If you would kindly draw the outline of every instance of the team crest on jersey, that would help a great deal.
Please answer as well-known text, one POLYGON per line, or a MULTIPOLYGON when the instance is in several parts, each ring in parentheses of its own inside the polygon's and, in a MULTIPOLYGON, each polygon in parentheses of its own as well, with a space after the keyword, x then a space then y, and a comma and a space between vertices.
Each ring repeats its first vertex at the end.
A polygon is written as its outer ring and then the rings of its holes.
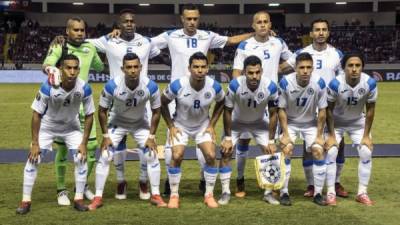
POLYGON ((308 88, 307 92, 309 95, 313 95, 315 92, 313 88, 308 88))
POLYGON ((360 95, 364 95, 366 92, 367 91, 363 88, 360 88, 358 91, 358 92, 360 95))
POLYGON ((210 99, 212 95, 211 92, 206 92, 204 95, 205 100, 206 99, 210 99))
POLYGON ((36 96, 36 100, 39 101, 40 101, 41 97, 40 93, 38 92, 36 96))
POLYGON ((259 92, 257 95, 257 96, 259 100, 263 100, 265 96, 263 92, 259 92))
POLYGON ((143 97, 144 95, 144 91, 143 90, 139 90, 137 93, 138 96, 143 97))
POLYGON ((75 98, 80 98, 82 96, 80 92, 76 92, 74 95, 75 98))

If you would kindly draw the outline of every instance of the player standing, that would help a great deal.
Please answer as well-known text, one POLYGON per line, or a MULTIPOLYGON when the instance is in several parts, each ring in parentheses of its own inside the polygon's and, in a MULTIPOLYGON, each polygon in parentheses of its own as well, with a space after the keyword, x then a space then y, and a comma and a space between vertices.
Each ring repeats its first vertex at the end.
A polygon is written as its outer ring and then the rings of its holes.
MULTIPOLYGON (((244 70, 245 76, 241 76, 231 81, 229 85, 228 92, 225 98, 224 119, 224 126, 225 136, 221 144, 222 152, 222 158, 220 162, 220 167, 219 171, 222 184, 222 195, 218 203, 222 205, 228 204, 230 197, 230 192, 229 188, 231 172, 232 170, 230 164, 233 148, 238 142, 242 133, 246 132, 252 135, 264 154, 273 154, 276 150, 275 142, 274 140, 277 123, 278 88, 276 84, 267 77, 263 76, 262 61, 256 56, 249 56, 244 61, 244 70), (269 119, 268 121, 265 112, 267 105, 269 113, 269 119)), ((273 196, 271 190, 265 190, 264 195, 264 200, 272 204, 280 204, 273 196)))
POLYGON ((179 196, 178 191, 181 178, 181 171, 180 166, 183 159, 184 150, 189 138, 193 138, 204 156, 206 163, 204 170, 204 176, 206 184, 206 190, 204 196, 204 201, 207 206, 215 209, 218 205, 213 196, 213 191, 218 173, 218 168, 216 164, 215 142, 215 133, 214 129, 217 121, 223 110, 224 98, 224 92, 220 84, 207 76, 208 70, 208 59, 203 53, 199 52, 192 55, 189 60, 189 69, 191 73, 190 77, 185 76, 172 82, 164 92, 161 98, 162 104, 162 114, 166 122, 169 129, 169 143, 172 147, 172 159, 168 169, 168 173, 171 193, 168 208, 179 208, 179 196), (177 103, 176 113, 172 119, 168 108, 168 104, 175 99, 177 103), (211 104, 215 101, 216 103, 211 120, 209 117, 209 111, 211 104))
POLYGON ((325 180, 326 170, 324 151, 323 147, 324 143, 323 132, 326 120, 327 95, 325 82, 322 78, 315 76, 311 76, 313 69, 313 60, 311 55, 307 53, 301 53, 296 58, 296 67, 295 72, 288 75, 281 79, 279 84, 281 94, 279 98, 279 120, 282 130, 281 144, 284 146, 283 151, 285 155, 286 169, 286 179, 280 194, 280 203, 287 206, 291 205, 288 189, 288 184, 290 177, 291 169, 290 156, 293 150, 293 145, 299 133, 305 140, 307 152, 312 152, 313 158, 313 172, 315 188, 314 195, 314 202, 319 205, 324 205, 326 204, 321 194, 325 180), (315 114, 318 108, 318 116, 315 114))
POLYGON ((127 53, 123 59, 123 64, 121 68, 125 75, 117 77, 108 81, 104 88, 100 99, 99 114, 99 119, 103 135, 103 139, 101 147, 102 154, 96 167, 96 191, 95 198, 89 206, 90 211, 102 206, 102 195, 109 171, 109 163, 118 146, 127 134, 131 134, 137 143, 147 162, 147 172, 149 175, 152 195, 151 202, 159 207, 166 207, 167 205, 160 196, 159 186, 160 182, 160 164, 157 155, 157 146, 155 142, 155 134, 159 123, 161 108, 160 95, 157 84, 145 76, 140 75, 142 68, 138 56, 133 53, 127 53), (150 102, 152 113, 152 117, 147 119, 146 108, 146 104, 150 102), (109 109, 110 113, 109 124, 107 121, 109 109), (151 119, 151 125, 149 126, 149 119, 151 119))
MULTIPOLYGON (((85 21, 77 17, 68 19, 67 24, 66 33, 67 37, 66 44, 51 46, 45 59, 42 67, 44 72, 49 75, 49 81, 53 80, 52 71, 62 57, 68 54, 72 54, 78 57, 80 62, 80 67, 79 78, 88 83, 88 75, 91 68, 99 72, 103 70, 104 66, 96 51, 96 49, 92 44, 85 41, 85 21)), ((57 145, 57 151, 55 159, 58 203, 60 205, 70 205, 70 201, 68 197, 68 193, 66 190, 65 179, 67 156, 68 150, 64 142, 57 138, 55 141, 57 145)), ((93 128, 91 131, 87 147, 88 152, 87 159, 88 169, 87 176, 89 177, 96 161, 95 154, 97 148, 96 129, 96 123, 93 121, 93 128)), ((84 126, 84 122, 85 114, 81 105, 79 117, 81 124, 81 129, 83 132, 84 126)), ((85 197, 91 201, 94 196, 86 184, 85 189, 85 197)))
MULTIPOLYGON (((375 112, 375 105, 378 95, 378 91, 376 81, 368 75, 362 72, 364 65, 364 61, 362 55, 354 53, 344 55, 342 62, 344 73, 338 76, 329 83, 328 96, 327 123, 330 137, 336 137, 338 144, 343 138, 346 131, 355 146, 356 144, 360 159, 358 167, 358 175, 359 183, 356 201, 366 205, 372 205, 373 203, 370 199, 367 193, 367 188, 371 174, 373 145, 371 135, 371 130, 375 112)), ((336 200, 334 182, 335 171, 330 175, 328 170, 327 181, 328 188, 327 197, 327 202, 331 205, 336 205, 336 200)), ((327 158, 327 164, 334 164, 337 153, 337 148, 333 147, 328 151, 327 158)))
POLYGON ((16 212, 19 214, 25 214, 30 211, 31 203, 31 194, 37 175, 38 166, 45 153, 52 150, 52 144, 55 138, 60 138, 65 142, 68 149, 73 152, 75 168, 75 186, 76 190, 74 200, 74 208, 81 212, 89 210, 83 201, 84 190, 87 179, 87 167, 86 158, 88 141, 93 120, 93 114, 95 111, 91 87, 78 77, 79 73, 79 60, 76 56, 69 54, 61 59, 61 84, 59 88, 53 88, 47 81, 43 83, 31 107, 33 109, 32 124, 32 139, 29 156, 28 160, 24 169, 23 196, 22 201, 16 212), (83 134, 80 128, 80 122, 78 118, 79 108, 82 103, 85 117, 83 134))

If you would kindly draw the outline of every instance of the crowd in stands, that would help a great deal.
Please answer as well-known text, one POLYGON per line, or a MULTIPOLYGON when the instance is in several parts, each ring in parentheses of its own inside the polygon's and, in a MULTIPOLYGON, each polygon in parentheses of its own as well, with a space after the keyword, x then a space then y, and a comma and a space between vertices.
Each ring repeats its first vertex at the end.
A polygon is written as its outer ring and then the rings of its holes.
MULTIPOLYGON (((368 63, 400 63, 400 48, 399 44, 400 28, 395 26, 390 26, 380 27, 370 23, 370 26, 349 25, 345 26, 338 26, 334 25, 331 29, 330 43, 337 48, 345 52, 356 50, 363 52, 368 63)), ((10 59, 15 63, 42 63, 46 55, 48 47, 51 41, 55 36, 64 34, 66 28, 62 27, 50 27, 40 26, 38 22, 28 20, 23 22, 15 38, 8 38, 8 59, 10 59)), ((290 27, 279 29, 274 29, 278 36, 285 40, 290 50, 295 51, 310 43, 309 32, 309 28, 302 26, 296 27, 290 27)), ((222 50, 217 49, 212 51, 212 59, 214 64, 231 64, 235 55, 236 46, 231 47, 226 47, 222 50)), ((201 28, 214 31, 222 35, 233 35, 253 31, 250 29, 226 27, 221 29, 213 24, 201 24, 201 28)), ((107 28, 104 24, 100 23, 95 27, 89 27, 87 30, 87 38, 93 38, 109 33, 113 28, 107 28)), ((164 28, 137 27, 137 32, 145 36, 153 37, 163 32, 164 28)), ((0 32, 0 52, 3 53, 3 48, 5 45, 7 29, 0 32)), ((158 63, 155 60, 150 63, 158 63)))

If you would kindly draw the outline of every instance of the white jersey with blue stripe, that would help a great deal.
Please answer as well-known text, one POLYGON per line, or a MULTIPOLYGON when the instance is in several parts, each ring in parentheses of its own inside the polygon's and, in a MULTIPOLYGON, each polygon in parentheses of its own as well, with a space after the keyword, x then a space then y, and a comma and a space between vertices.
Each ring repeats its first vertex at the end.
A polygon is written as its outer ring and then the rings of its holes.
POLYGON ((276 83, 278 82, 278 71, 280 59, 287 61, 292 54, 288 48, 286 44, 281 38, 275 37, 271 37, 265 42, 259 42, 253 37, 240 43, 236 51, 233 68, 239 70, 244 70, 244 60, 248 57, 254 55, 260 58, 262 62, 263 76, 267 77, 276 83))
POLYGON ((237 78, 232 80, 229 85, 227 94, 225 98, 225 106, 229 108, 233 108, 232 120, 237 121, 241 123, 245 123, 249 124, 258 122, 267 121, 265 110, 267 106, 272 107, 277 107, 278 101, 278 88, 276 84, 272 81, 266 77, 261 78, 259 86, 255 91, 251 91, 247 86, 246 81, 246 76, 241 76, 237 78))
POLYGON ((306 47, 295 52, 287 61, 288 64, 294 68, 295 68, 296 58, 299 54, 304 52, 308 53, 312 56, 313 60, 313 75, 319 76, 323 78, 327 85, 331 80, 335 78, 335 76, 342 72, 341 64, 341 60, 343 56, 342 52, 334 47, 328 44, 326 49, 322 50, 323 51, 318 51, 314 49, 312 44, 306 47))
POLYGON ((364 108, 366 103, 375 103, 377 99, 378 91, 376 80, 372 78, 368 75, 364 73, 361 73, 360 82, 354 87, 349 86, 346 81, 345 75, 344 73, 339 75, 329 83, 328 88, 328 102, 335 102, 335 107, 333 113, 335 123, 339 123, 345 125, 352 121, 356 121, 364 117, 364 108))
POLYGON ((308 85, 304 87, 298 85, 296 78, 296 73, 292 73, 283 77, 279 84, 280 91, 281 93, 279 99, 279 108, 284 108, 286 111, 288 122, 290 124, 295 124, 299 125, 308 124, 316 124, 317 120, 317 109, 323 109, 327 107, 327 96, 326 85, 323 79, 319 77, 312 76, 308 85))
POLYGON ((147 76, 148 72, 148 60, 160 54, 160 49, 155 46, 152 42, 150 38, 145 37, 137 33, 136 32, 133 40, 127 41, 120 38, 108 38, 106 35, 96 39, 88 39, 86 40, 94 45, 99 52, 105 53, 108 61, 110 73, 110 79, 112 79, 119 76, 123 76, 124 74, 120 67, 123 65, 123 57, 128 53, 135 53, 139 58, 142 65, 141 76, 147 76))
POLYGON ((126 86, 125 80, 125 76, 121 76, 110 80, 106 83, 101 95, 99 105, 104 108, 110 108, 109 124, 125 127, 129 127, 134 126, 136 122, 148 121, 146 110, 146 104, 149 100, 151 109, 156 109, 161 107, 159 88, 156 83, 148 78, 140 76, 140 80, 138 85, 133 91, 126 86))
POLYGON ((214 101, 217 102, 223 101, 225 95, 220 84, 218 82, 207 76, 205 79, 205 85, 201 90, 197 91, 192 88, 189 81, 190 77, 183 77, 176 80, 169 84, 169 86, 165 89, 164 94, 170 101, 176 100, 176 112, 173 120, 184 126, 189 128, 193 128, 201 126, 209 120, 209 110, 211 105, 214 101))
POLYGON ((228 40, 228 36, 222 36, 218 34, 211 31, 200 30, 198 29, 194 35, 190 36, 184 33, 183 29, 178 29, 164 32, 157 36, 151 39, 158 48, 163 49, 167 47, 169 48, 170 56, 172 61, 171 70, 171 82, 179 78, 191 75, 188 69, 190 56, 197 52, 201 52, 206 55, 209 49, 218 48, 223 48, 228 40))
POLYGON ((80 130, 79 116, 79 111, 81 103, 83 104, 84 114, 87 115, 93 114, 95 110, 94 102, 92 96, 92 90, 89 85, 79 78, 77 78, 75 86, 71 91, 67 92, 61 87, 57 88, 53 88, 47 81, 42 84, 40 90, 37 94, 35 99, 30 107, 42 116, 41 125, 47 127, 57 130, 63 131, 63 129, 68 130, 80 130))

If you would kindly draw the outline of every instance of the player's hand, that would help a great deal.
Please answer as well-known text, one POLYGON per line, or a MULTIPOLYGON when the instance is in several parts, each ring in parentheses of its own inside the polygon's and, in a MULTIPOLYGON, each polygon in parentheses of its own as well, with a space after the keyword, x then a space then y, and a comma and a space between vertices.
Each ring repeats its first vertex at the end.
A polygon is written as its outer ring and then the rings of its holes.
POLYGON ((334 146, 338 147, 338 142, 337 144, 336 137, 333 135, 328 135, 328 136, 325 142, 325 146, 324 146, 326 150, 328 150, 334 146))
POLYGON ((145 147, 148 148, 149 152, 149 156, 152 157, 152 153, 153 151, 155 157, 157 154, 157 145, 155 141, 155 138, 152 138, 148 137, 145 143, 145 147))
POLYGON ((290 143, 292 143, 292 142, 289 136, 287 135, 282 135, 279 140, 280 144, 280 148, 282 149, 290 143))
POLYGON ((272 144, 268 144, 267 147, 267 153, 270 154, 274 154, 277 150, 276 144, 274 143, 272 144))
POLYGON ((204 132, 203 131, 203 136, 205 133, 209 133, 211 135, 212 141, 215 145, 216 141, 216 134, 215 130, 213 126, 208 126, 204 132))
POLYGON ((321 146, 322 148, 324 145, 324 140, 322 136, 317 136, 317 138, 315 140, 314 144, 317 144, 321 146))
POLYGON ((233 144, 231 138, 227 138, 225 137, 221 143, 221 152, 224 154, 230 154, 233 150, 233 144))
POLYGON ((107 35, 108 38, 119 38, 121 34, 121 30, 119 29, 114 29, 113 31, 108 34, 107 35))
POLYGON ((56 36, 50 44, 50 48, 53 47, 54 47, 58 45, 62 45, 60 46, 64 45, 65 41, 66 40, 64 36, 60 35, 56 36))
POLYGON ((29 160, 32 164, 37 163, 39 162, 40 152, 40 148, 38 143, 31 143, 30 151, 28 157, 29 160))
POLYGON ((289 143, 286 145, 282 147, 281 148, 281 149, 283 153, 286 158, 290 158, 293 154, 294 147, 293 143, 289 142, 291 143, 289 143))
POLYGON ((55 87, 58 88, 61 82, 61 74, 60 70, 56 67, 52 66, 47 66, 45 69, 45 71, 48 76, 48 81, 50 85, 55 87))
POLYGON ((101 150, 107 150, 108 148, 113 146, 113 144, 110 138, 111 137, 103 137, 103 139, 101 145, 101 150))
POLYGON ((81 157, 80 158, 81 162, 85 162, 87 157, 87 148, 85 144, 80 144, 78 148, 78 155, 80 154, 81 157))
POLYGON ((178 128, 174 126, 171 126, 169 129, 169 141, 172 146, 174 145, 174 139, 177 139, 175 140, 180 141, 178 136, 178 132, 181 136, 182 135, 182 131, 178 128))
POLYGON ((373 146, 372 139, 368 136, 364 136, 362 139, 360 144, 362 145, 366 145, 371 151, 373 150, 373 146))

